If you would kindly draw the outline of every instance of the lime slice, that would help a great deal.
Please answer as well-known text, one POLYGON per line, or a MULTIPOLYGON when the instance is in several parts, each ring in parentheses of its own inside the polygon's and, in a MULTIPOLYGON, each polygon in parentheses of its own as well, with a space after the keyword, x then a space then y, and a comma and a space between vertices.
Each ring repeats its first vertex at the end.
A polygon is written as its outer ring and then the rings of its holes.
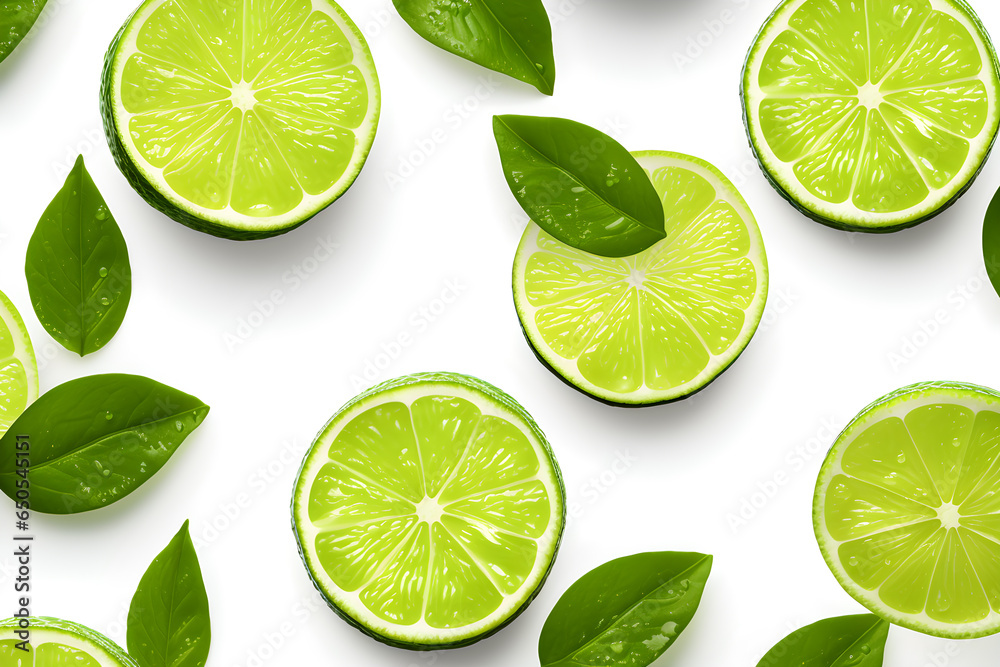
POLYGON ((24 323, 15 307, 4 294, 0 291, 0 436, 4 435, 17 418, 38 396, 39 391, 36 358, 24 323))
POLYGON ((885 232, 919 224, 951 205, 970 187, 990 152, 998 131, 998 76, 996 56, 986 31, 970 7, 960 0, 865 0, 785 0, 766 22, 751 49, 744 70, 742 90, 746 125, 751 145, 767 177, 782 195, 809 217, 835 227, 859 231, 885 232))
POLYGON ((102 79, 101 104, 106 133, 117 164, 134 188, 153 206, 183 224, 222 237, 238 239, 262 238, 287 232, 308 220, 343 194, 359 174, 373 143, 379 114, 379 89, 374 63, 364 37, 339 6, 330 0, 146 0, 125 24, 109 48, 102 79))
POLYGON ((138 667, 137 663, 111 640, 96 632, 78 624, 54 618, 40 617, 30 619, 30 644, 27 652, 16 647, 23 641, 16 633, 21 630, 18 619, 12 618, 0 621, 0 665, 7 667, 124 667, 138 667))
POLYGON ((651 151, 633 154, 649 174, 664 204, 667 237, 640 254, 620 259, 600 257, 566 246, 530 222, 521 240, 514 263, 513 284, 515 304, 526 338, 540 360, 569 384, 602 401, 620 405, 649 405, 683 398, 703 388, 726 369, 747 346, 760 321, 766 301, 768 278, 767 263, 762 238, 751 211, 730 181, 713 166, 696 158, 675 153, 651 151))
POLYGON ((354 398, 333 417, 307 454, 297 480, 293 500, 293 526, 306 568, 320 592, 338 614, 367 634, 392 646, 416 649, 454 648, 474 643, 510 623, 536 596, 554 561, 565 520, 564 491, 558 466, 541 431, 521 406, 494 386, 470 377, 447 373, 414 375, 387 382, 354 398))
POLYGON ((924 383, 909 386, 883 397, 862 411, 838 438, 821 469, 814 502, 814 526, 822 553, 842 587, 871 611, 900 626, 941 637, 968 638, 989 635, 1000 630, 1000 392, 972 385, 953 383, 924 383))

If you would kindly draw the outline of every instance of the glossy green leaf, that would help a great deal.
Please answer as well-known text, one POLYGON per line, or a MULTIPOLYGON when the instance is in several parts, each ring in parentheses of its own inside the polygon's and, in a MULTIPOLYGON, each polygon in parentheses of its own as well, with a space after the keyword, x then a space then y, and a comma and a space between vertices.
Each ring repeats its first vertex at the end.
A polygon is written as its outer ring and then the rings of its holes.
POLYGON ((542 667, 576 667, 587 665, 642 667, 653 662, 671 646, 691 621, 700 603, 712 567, 712 557, 696 553, 652 552, 616 559, 593 570, 574 583, 559 600, 544 624, 539 643, 539 656, 542 667))
POLYGON ((533 85, 541 92, 550 95, 554 92, 555 68, 550 21, 541 0, 392 0, 400 16, 421 36, 440 48, 485 67, 533 85))
POLYGON ((112 504, 133 492, 160 470, 181 444, 202 423, 210 408, 197 398, 144 377, 118 374, 85 377, 68 382, 49 391, 28 407, 0 440, 0 490, 14 499, 21 479, 17 461, 18 437, 27 436, 30 446, 28 475, 31 507, 35 511, 54 514, 69 514, 93 510, 112 504))
POLYGON ((199 563, 186 521, 180 530, 167 546, 153 561, 143 576, 132 599, 127 620, 127 651, 141 667, 202 667, 206 664, 211 642, 211 629, 208 599, 199 563))
POLYGON ((46 0, 0 0, 0 61, 4 60, 22 41, 36 21, 46 4, 46 0))
POLYGON ((793 632, 771 649, 758 664, 758 667, 882 667, 885 645, 889 628, 889 623, 872 614, 864 614, 826 619, 793 632))
POLYGON ((104 200, 86 169, 81 156, 77 161, 64 186, 45 211, 29 242, 25 269, 32 305, 43 327, 64 347, 83 356, 100 349, 115 335, 122 323, 130 300, 132 278, 126 242, 104 200))
POLYGON ((494 131, 506 180, 513 194, 530 218, 551 235, 571 246, 594 254, 611 257, 623 257, 641 252, 665 237, 663 205, 648 175, 629 152, 611 137, 587 125, 559 118, 504 115, 494 117, 494 131))
POLYGON ((983 241, 984 258, 988 275, 995 290, 1000 294, 1000 191, 998 191, 989 206, 984 220, 983 241))

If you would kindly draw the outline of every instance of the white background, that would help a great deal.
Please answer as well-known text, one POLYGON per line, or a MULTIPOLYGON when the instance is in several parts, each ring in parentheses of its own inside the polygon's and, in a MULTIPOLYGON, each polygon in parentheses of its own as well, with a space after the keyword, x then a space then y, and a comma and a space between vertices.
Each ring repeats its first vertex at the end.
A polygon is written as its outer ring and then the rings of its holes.
MULTIPOLYGON (((40 357, 42 391, 78 376, 103 372, 140 373, 194 394, 213 406, 208 419, 159 475, 134 495, 106 510, 69 517, 35 516, 34 612, 80 621, 124 643, 124 618, 131 595, 148 563, 189 517, 210 595, 214 634, 209 667, 310 664, 408 667, 535 664, 540 626, 562 591, 586 571, 610 559, 644 550, 696 550, 716 555, 715 571, 695 622, 658 664, 748 667, 791 629, 828 616, 864 611, 836 583, 819 554, 811 530, 812 488, 825 450, 841 426, 872 399, 915 380, 950 379, 1000 386, 1000 300, 985 283, 980 238, 983 215, 1000 178, 1000 160, 991 161, 969 194, 943 215, 913 230, 882 237, 830 231, 798 214, 773 192, 752 161, 742 127, 738 87, 745 51, 772 7, 770 0, 544 0, 553 20, 558 74, 554 98, 480 69, 424 43, 395 15, 388 0, 344 0, 343 6, 367 34, 379 70, 383 97, 381 125, 369 162, 350 192, 307 225, 282 238, 243 244, 216 239, 178 225, 146 206, 116 170, 100 129, 97 88, 105 49, 137 0, 49 0, 50 16, 0 69, 0 287, 21 308, 40 357), (518 398, 546 431, 565 473, 569 501, 578 506, 550 580, 531 608, 501 634, 469 649, 428 655, 390 649, 366 638, 317 603, 291 535, 288 505, 298 461, 320 426, 357 391, 353 380, 402 332, 413 339, 376 379, 427 370, 458 370, 488 379, 518 398), (524 219, 502 177, 491 130, 493 113, 559 114, 608 130, 630 149, 680 150, 712 161, 738 185, 755 213, 767 244, 772 280, 766 321, 741 359, 703 394, 673 405, 633 411, 604 406, 569 388, 539 365, 523 340, 512 303, 509 272, 524 219), (125 325, 105 349, 82 361, 50 340, 31 311, 22 267, 27 240, 41 214, 80 152, 128 239, 135 289, 125 325), (461 295, 431 323, 421 324, 420 308, 432 308, 450 280, 461 295), (326 262, 310 259, 323 244, 337 244, 326 262), (258 324, 234 347, 240 321, 258 324), (617 457, 634 459, 627 471, 613 473, 617 457), (390 188, 388 175, 402 170, 402 182, 390 188)), ((889 667, 985 667, 996 664, 1000 637, 954 644, 894 628, 886 658, 889 667)), ((12 613, 10 557, 0 559, 0 617, 12 613)), ((1000 3, 974 1, 987 27, 1000 36, 1000 3)), ((13 533, 13 504, 0 502, 0 539, 13 533)))

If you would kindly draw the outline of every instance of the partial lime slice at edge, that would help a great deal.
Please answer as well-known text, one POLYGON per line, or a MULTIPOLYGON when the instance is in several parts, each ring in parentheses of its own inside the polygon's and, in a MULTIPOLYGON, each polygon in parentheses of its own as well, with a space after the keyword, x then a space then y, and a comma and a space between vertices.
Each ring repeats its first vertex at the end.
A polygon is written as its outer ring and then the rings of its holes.
POLYGON ((138 667, 137 663, 110 639, 95 631, 73 622, 47 617, 29 618, 30 649, 27 653, 15 647, 22 641, 14 632, 20 630, 19 619, 11 618, 0 621, 0 665, 60 665, 71 664, 81 667, 138 667))
POLYGON ((39 384, 35 354, 22 318, 10 300, 0 291, 0 437, 4 434, 20 414, 39 396, 39 384))
POLYGON ((813 504, 814 529, 822 553, 835 578, 859 603, 894 624, 931 635, 955 639, 987 636, 1000 631, 1000 499, 994 491, 1000 480, 1000 391, 951 381, 910 385, 883 397, 862 411, 839 437, 821 467, 813 504))
POLYGON ((342 195, 358 176, 375 139, 381 96, 374 64, 364 37, 344 11, 331 0, 295 0, 273 15, 274 6, 241 0, 210 8, 187 0, 146 0, 125 24, 107 52, 100 99, 106 132, 116 162, 131 184, 150 204, 183 224, 219 236, 236 239, 262 238, 287 232, 308 220, 342 195))
POLYGON ((741 86, 747 134, 763 171, 776 190, 804 214, 829 226, 856 231, 890 232, 923 222, 953 204, 971 185, 992 149, 1000 122, 998 61, 985 28, 970 7, 960 0, 914 3, 906 9, 843 1, 787 0, 768 18, 747 55, 741 86))

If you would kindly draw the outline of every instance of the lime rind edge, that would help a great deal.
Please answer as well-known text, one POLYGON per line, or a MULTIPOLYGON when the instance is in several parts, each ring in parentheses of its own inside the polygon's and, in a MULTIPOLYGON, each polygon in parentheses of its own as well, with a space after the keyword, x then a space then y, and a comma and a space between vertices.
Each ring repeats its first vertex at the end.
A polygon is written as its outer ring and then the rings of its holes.
POLYGON ((688 398, 707 388, 737 361, 749 345, 758 328, 766 307, 770 279, 766 251, 762 234, 750 207, 735 185, 716 167, 703 159, 677 152, 652 150, 631 152, 639 160, 660 158, 693 164, 712 175, 710 181, 717 190, 717 197, 735 206, 751 238, 752 246, 746 256, 753 262, 757 273, 757 289, 751 307, 744 311, 745 323, 740 335, 724 353, 719 355, 710 354, 711 358, 725 360, 713 366, 713 361, 692 381, 667 391, 644 388, 630 394, 622 394, 599 387, 581 376, 568 377, 560 368, 558 360, 562 358, 551 350, 544 341, 525 325, 523 313, 535 310, 524 305, 526 297, 522 293, 524 278, 524 266, 531 253, 525 252, 523 246, 530 234, 539 232, 536 224, 530 221, 523 235, 516 253, 513 270, 513 296, 521 330, 532 352, 542 365, 570 387, 602 403, 615 407, 635 408, 652 407, 671 403, 688 398), (718 195, 719 188, 726 193, 725 197, 718 195))
MULTIPOLYGON (((121 137, 129 133, 120 130, 117 91, 119 87, 119 60, 127 56, 118 50, 122 43, 138 25, 135 21, 148 6, 165 0, 146 0, 127 18, 110 44, 105 56, 101 80, 99 106, 104 132, 116 165, 136 192, 151 206, 173 220, 197 231, 232 240, 256 240, 285 234, 304 224, 323 211, 347 192, 360 174, 373 147, 381 114, 381 91, 377 71, 370 48, 363 34, 347 13, 334 0, 315 0, 325 3, 340 19, 338 24, 353 41, 351 45, 355 50, 355 63, 369 86, 369 102, 368 115, 355 133, 356 145, 364 149, 355 151, 350 166, 333 187, 315 198, 317 203, 304 209, 301 203, 293 210, 276 218, 270 225, 244 225, 178 197, 167 187, 165 192, 156 186, 140 166, 141 156, 133 155, 121 137), (367 125, 367 134, 360 131, 367 125)), ((250 221, 269 220, 233 212, 239 220, 250 221)))
MULTIPOLYGON (((108 658, 120 667, 140 667, 136 661, 126 653, 124 649, 100 632, 74 622, 52 617, 41 616, 37 617, 29 617, 32 633, 39 630, 51 632, 55 635, 50 641, 58 641, 58 636, 68 636, 75 639, 91 648, 96 648, 105 654, 101 656, 90 656, 99 659, 108 658)), ((8 629, 12 630, 18 628, 19 619, 11 617, 0 621, 0 633, 8 629)), ((101 659, 105 667, 107 663, 101 659)))
POLYGON ((854 441, 857 431, 875 421, 880 421, 886 417, 879 414, 883 409, 896 407, 904 403, 943 392, 950 392, 953 398, 971 397, 981 402, 994 399, 1000 409, 1000 391, 974 383, 955 381, 926 381, 911 384, 893 391, 871 402, 852 419, 836 438, 822 464, 815 487, 812 511, 813 528, 819 549, 833 576, 848 594, 872 613, 893 624, 932 636, 948 639, 974 639, 993 635, 1000 632, 1000 614, 991 608, 991 615, 981 621, 956 626, 938 621, 918 622, 913 618, 926 616, 925 612, 919 615, 901 613, 873 599, 872 592, 862 587, 851 579, 830 546, 842 542, 832 539, 823 523, 826 491, 839 463, 844 447, 854 441), (972 628, 955 632, 952 627, 972 628))
POLYGON ((943 0, 959 10, 973 25, 983 46, 989 55, 993 73, 994 106, 990 139, 982 146, 977 168, 972 171, 950 197, 937 206, 929 209, 922 204, 912 216, 886 216, 883 221, 867 222, 861 219, 849 220, 823 214, 802 203, 781 184, 768 166, 767 152, 758 148, 758 142, 767 143, 762 137, 756 137, 759 129, 752 123, 748 97, 751 73, 751 63, 763 47, 760 42, 773 29, 775 20, 795 0, 784 0, 772 11, 756 35, 746 55, 741 73, 740 92, 742 115, 747 141, 757 163, 766 180, 778 194, 803 215, 826 226, 843 231, 879 234, 897 232, 923 223, 939 215, 951 207, 968 192, 984 169, 1000 134, 1000 60, 987 30, 978 15, 965 0, 943 0))
POLYGON ((530 414, 510 395, 491 384, 473 376, 449 372, 425 372, 403 376, 385 381, 357 395, 342 406, 320 431, 303 460, 295 479, 291 504, 291 525, 297 548, 310 580, 330 609, 351 626, 379 642, 397 648, 419 651, 427 651, 453 649, 469 646, 498 632, 518 618, 539 594, 554 566, 564 535, 567 514, 565 485, 561 470, 550 444, 530 414), (480 392, 523 421, 544 453, 556 487, 556 497, 549 500, 558 504, 558 528, 546 555, 547 567, 536 576, 536 582, 520 604, 507 613, 505 617, 483 631, 449 638, 441 642, 421 642, 402 633, 381 632, 370 627, 338 604, 317 575, 299 529, 300 502, 309 490, 303 487, 304 477, 315 456, 319 456, 320 445, 327 433, 356 407, 383 393, 420 384, 456 384, 467 389, 480 392))

